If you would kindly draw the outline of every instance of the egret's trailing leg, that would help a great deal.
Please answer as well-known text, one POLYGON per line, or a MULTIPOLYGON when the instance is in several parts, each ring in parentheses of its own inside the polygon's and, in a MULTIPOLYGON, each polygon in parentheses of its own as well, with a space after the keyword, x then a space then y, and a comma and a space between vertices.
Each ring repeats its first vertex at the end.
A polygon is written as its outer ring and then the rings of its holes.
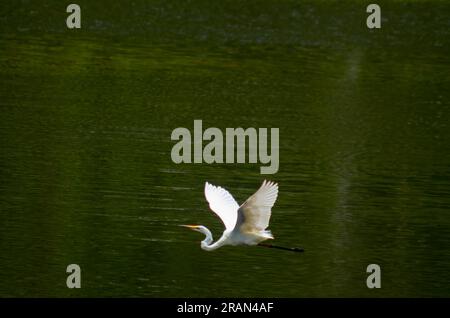
POLYGON ((295 252, 304 252, 304 249, 296 247, 291 248, 278 246, 270 244, 263 243, 259 243, 258 246, 266 247, 269 248, 273 248, 285 250, 295 252))

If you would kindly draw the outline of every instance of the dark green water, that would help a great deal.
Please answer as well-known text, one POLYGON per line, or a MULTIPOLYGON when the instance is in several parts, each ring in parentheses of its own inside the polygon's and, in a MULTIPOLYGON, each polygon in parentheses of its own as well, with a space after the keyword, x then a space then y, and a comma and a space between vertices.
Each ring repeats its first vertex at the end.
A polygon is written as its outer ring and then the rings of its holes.
POLYGON ((119 1, 113 5, 106 1, 78 1, 82 9, 82 30, 68 30, 65 26, 65 5, 53 0, 44 4, 24 2, 0 4, 0 296, 94 297, 99 296, 166 297, 188 296, 351 297, 450 296, 450 48, 450 3, 443 1, 381 1, 383 21, 381 30, 367 30, 365 7, 358 1, 182 1, 119 1), (280 183, 280 196, 273 210, 270 227, 279 245, 302 246, 307 251, 301 255, 255 247, 225 247, 209 253, 199 249, 200 234, 181 228, 177 224, 205 224, 218 239, 223 226, 209 210, 202 192, 205 180, 226 187, 240 203, 253 193, 265 177, 280 183), (171 160, 171 131, 178 127, 193 128, 193 119, 202 119, 204 127, 278 127, 280 131, 280 171, 267 177, 259 174, 260 164, 174 164, 171 160), (374 262, 382 266, 382 289, 371 290, 366 287, 366 266, 374 262), (82 289, 73 290, 66 288, 66 265, 74 263, 82 266, 82 289))

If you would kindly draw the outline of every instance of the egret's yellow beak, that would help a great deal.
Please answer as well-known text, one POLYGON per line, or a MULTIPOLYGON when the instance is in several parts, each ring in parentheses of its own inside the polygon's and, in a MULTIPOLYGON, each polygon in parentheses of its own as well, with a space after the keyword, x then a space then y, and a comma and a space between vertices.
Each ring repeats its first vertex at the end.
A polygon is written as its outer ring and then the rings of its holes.
POLYGON ((197 229, 199 226, 197 225, 180 225, 180 226, 192 229, 193 230, 197 229))

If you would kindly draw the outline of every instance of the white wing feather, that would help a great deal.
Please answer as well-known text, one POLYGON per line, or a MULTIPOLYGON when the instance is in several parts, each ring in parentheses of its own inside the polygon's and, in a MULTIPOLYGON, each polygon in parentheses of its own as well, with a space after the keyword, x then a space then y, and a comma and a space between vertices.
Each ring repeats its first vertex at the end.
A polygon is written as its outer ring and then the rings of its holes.
POLYGON ((239 209, 238 214, 239 214, 236 226, 243 233, 257 233, 263 231, 268 227, 271 214, 271 210, 278 196, 278 185, 273 182, 265 180, 260 188, 250 197, 242 205, 239 209))
POLYGON ((207 181, 205 184, 205 196, 209 204, 210 209, 219 216, 225 226, 226 230, 233 230, 236 224, 239 205, 228 191, 218 186, 211 185, 207 181))

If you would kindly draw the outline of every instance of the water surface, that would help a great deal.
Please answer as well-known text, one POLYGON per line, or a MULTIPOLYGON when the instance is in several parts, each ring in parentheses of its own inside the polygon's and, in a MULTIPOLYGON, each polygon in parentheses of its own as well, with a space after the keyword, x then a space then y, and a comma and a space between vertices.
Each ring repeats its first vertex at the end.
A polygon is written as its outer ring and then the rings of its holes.
POLYGON ((356 1, 323 2, 259 1, 192 2, 166 1, 120 1, 112 6, 101 0, 93 4, 81 0, 83 28, 77 31, 65 29, 65 8, 56 0, 43 5, 23 1, 20 5, 1 3, 0 64, 0 227, 0 296, 87 297, 113 296, 134 297, 222 297, 226 296, 307 297, 383 297, 450 296, 450 204, 449 5, 443 1, 383 1, 383 29, 367 31, 365 8, 356 1), (205 224, 218 239, 223 225, 209 210, 202 193, 205 180, 226 187, 240 204, 255 191, 265 177, 280 183, 280 193, 270 225, 278 245, 303 246, 304 255, 255 247, 225 247, 210 253, 200 250, 201 235, 176 226, 180 224, 205 224), (278 127, 280 131, 280 170, 276 175, 260 176, 260 164, 174 164, 170 158, 172 130, 178 127, 193 129, 193 119, 202 119, 204 127, 278 127), (82 289, 72 291, 66 287, 66 265, 78 263, 82 270, 82 289), (373 262, 382 268, 382 289, 366 289, 366 267, 373 262))

